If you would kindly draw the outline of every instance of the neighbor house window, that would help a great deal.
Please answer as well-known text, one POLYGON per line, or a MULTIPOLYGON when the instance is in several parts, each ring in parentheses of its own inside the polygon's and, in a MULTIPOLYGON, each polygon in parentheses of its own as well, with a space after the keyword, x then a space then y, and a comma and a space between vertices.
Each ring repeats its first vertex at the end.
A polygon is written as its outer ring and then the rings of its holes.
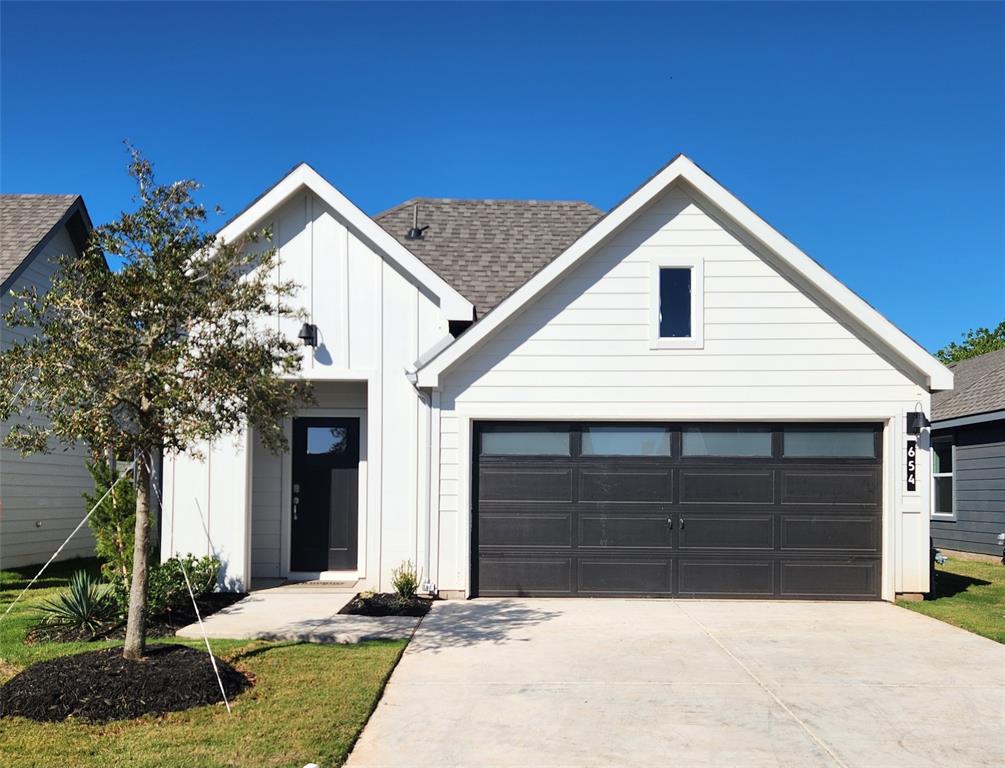
POLYGON ((940 519, 955 519, 955 501, 954 480, 955 448, 952 438, 934 438, 932 445, 933 493, 933 500, 932 517, 940 519))
POLYGON ((653 265, 651 296, 651 348, 673 349, 700 348, 703 343, 703 279, 702 264, 699 258, 679 258, 656 260, 653 265))

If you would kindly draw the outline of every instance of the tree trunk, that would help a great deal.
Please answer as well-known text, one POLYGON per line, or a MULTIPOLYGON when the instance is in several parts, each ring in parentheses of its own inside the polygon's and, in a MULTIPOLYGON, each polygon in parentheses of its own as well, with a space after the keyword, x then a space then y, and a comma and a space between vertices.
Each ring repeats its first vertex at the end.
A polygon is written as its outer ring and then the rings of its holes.
POLYGON ((141 659, 145 651, 149 548, 148 543, 150 524, 150 470, 145 456, 140 455, 137 465, 135 538, 132 565, 132 579, 130 588, 126 634, 123 655, 126 659, 137 660, 141 659))

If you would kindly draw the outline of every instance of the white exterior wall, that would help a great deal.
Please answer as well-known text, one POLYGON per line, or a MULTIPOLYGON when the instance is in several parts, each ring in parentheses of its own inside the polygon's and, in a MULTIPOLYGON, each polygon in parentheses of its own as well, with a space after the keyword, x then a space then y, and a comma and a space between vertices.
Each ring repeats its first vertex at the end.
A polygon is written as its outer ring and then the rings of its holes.
MULTIPOLYGON (((0 447, 0 568, 10 568, 45 562, 86 514, 83 493, 94 488, 85 466, 86 450, 80 447, 65 451, 58 443, 52 443, 53 452, 22 457, 18 452, 0 447)), ((64 226, 52 238, 15 281, 10 290, 18 291, 33 287, 41 293, 47 290, 55 270, 55 259, 64 254, 76 254, 76 250, 64 226)), ((94 555, 94 541, 89 527, 85 526, 69 543, 60 555, 60 559, 94 555)), ((0 336, 0 349, 6 349, 27 337, 25 329, 11 329, 4 324, 0 336)), ((6 312, 13 304, 9 291, 0 298, 0 312, 6 312)), ((0 428, 5 436, 12 423, 6 421, 0 428)))
POLYGON ((929 414, 928 390, 853 333, 713 217, 681 187, 666 192, 605 245, 443 375, 440 389, 438 510, 436 517, 439 589, 467 591, 470 571, 470 440, 472 420, 489 418, 631 420, 853 420, 886 422, 883 597, 891 600, 895 592, 922 592, 928 589, 928 451, 920 451, 917 493, 904 491, 904 413, 919 404, 929 414), (650 349, 650 311, 652 262, 677 256, 701 258, 704 265, 704 348, 689 350, 650 349))
MULTIPOLYGON (((307 190, 295 194, 258 225, 269 227, 280 256, 275 278, 295 281, 300 287, 296 303, 319 328, 319 348, 304 348, 303 376, 317 382, 318 406, 304 410, 302 415, 361 415, 365 443, 361 447, 360 496, 366 507, 359 524, 366 537, 359 551, 359 577, 366 588, 388 588, 391 570, 407 558, 420 563, 420 521, 428 520, 419 470, 420 443, 429 439, 420 429, 420 399, 405 375, 406 368, 448 332, 448 324, 435 297, 392 264, 319 198, 307 190)), ((229 540, 225 584, 246 589, 251 576, 287 575, 290 456, 272 457, 252 436, 209 455, 203 463, 186 457, 165 457, 163 555, 209 550, 194 503, 211 509, 212 519, 226 526, 209 532, 215 546, 223 546, 216 536, 229 540)), ((295 339, 301 320, 284 320, 279 327, 295 339)))

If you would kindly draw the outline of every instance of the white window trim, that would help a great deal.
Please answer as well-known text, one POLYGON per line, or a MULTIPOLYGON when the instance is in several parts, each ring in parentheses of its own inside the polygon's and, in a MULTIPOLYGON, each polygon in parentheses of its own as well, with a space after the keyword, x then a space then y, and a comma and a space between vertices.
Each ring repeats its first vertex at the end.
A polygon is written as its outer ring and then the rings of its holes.
POLYGON ((955 478, 956 462, 957 460, 955 438, 950 436, 932 438, 932 460, 931 464, 933 468, 932 477, 931 510, 930 518, 936 520, 953 521, 957 520, 957 486, 955 478), (937 494, 936 489, 936 479, 946 477, 952 478, 952 513, 942 513, 936 511, 937 494), (935 456, 935 443, 950 443, 951 452, 952 472, 934 472, 935 456))
POLYGON ((650 349, 702 349, 704 344, 703 326, 704 322, 704 279, 702 258, 687 256, 664 256, 652 261, 650 279, 650 349), (660 294, 660 272, 661 268, 688 268, 691 272, 691 335, 687 337, 660 337, 659 332, 660 294))

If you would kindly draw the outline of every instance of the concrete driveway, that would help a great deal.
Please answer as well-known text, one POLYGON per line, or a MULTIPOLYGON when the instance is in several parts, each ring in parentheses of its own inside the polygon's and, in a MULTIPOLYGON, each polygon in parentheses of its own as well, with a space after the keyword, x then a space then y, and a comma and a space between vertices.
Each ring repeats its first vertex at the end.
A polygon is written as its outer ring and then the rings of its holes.
POLYGON ((348 766, 548 766, 744 766, 842 767, 933 766, 952 768, 1005 765, 1005 646, 886 603, 583 600, 485 600, 439 603, 419 627, 348 762, 348 766))

